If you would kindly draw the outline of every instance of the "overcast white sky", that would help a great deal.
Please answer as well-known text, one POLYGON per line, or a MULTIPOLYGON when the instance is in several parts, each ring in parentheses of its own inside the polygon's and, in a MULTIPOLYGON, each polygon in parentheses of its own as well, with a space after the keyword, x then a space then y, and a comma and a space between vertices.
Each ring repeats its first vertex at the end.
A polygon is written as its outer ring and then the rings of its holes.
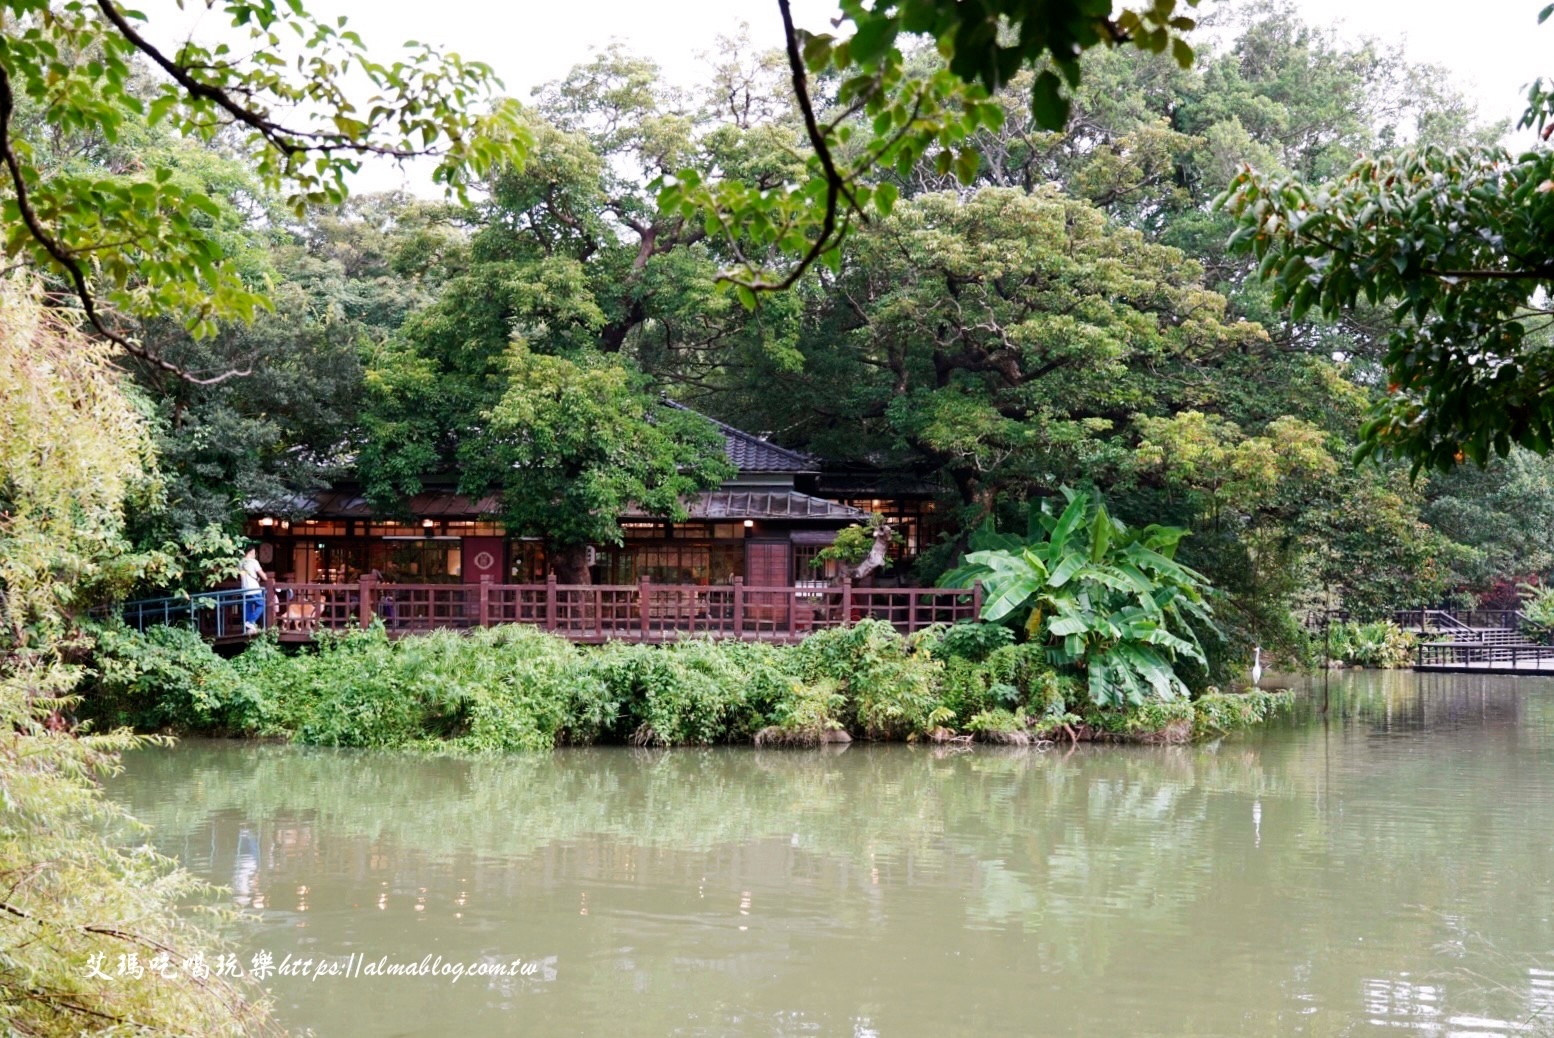
MULTIPOLYGON (((780 18, 774 0, 512 0, 505 4, 482 0, 307 0, 310 11, 322 17, 346 16, 371 49, 387 55, 402 42, 413 39, 440 44, 493 66, 513 96, 527 98, 532 87, 557 78, 613 38, 658 61, 672 80, 693 84, 703 76, 702 56, 745 21, 756 45, 780 46, 780 18)), ((1411 58, 1446 66, 1479 105, 1487 121, 1519 115, 1524 84, 1540 75, 1554 78, 1554 19, 1540 27, 1535 23, 1539 0, 1287 0, 1310 21, 1388 42, 1403 41, 1411 58)), ((822 30, 836 9, 834 0, 792 0, 796 21, 804 27, 822 30)), ((174 15, 172 22, 194 26, 197 36, 217 32, 221 23, 215 15, 174 15)), ((156 25, 167 26, 173 0, 149 0, 139 5, 156 25)), ((397 187, 402 174, 386 170, 361 187, 397 187)), ((185 0, 191 8, 204 8, 200 0, 185 0)))

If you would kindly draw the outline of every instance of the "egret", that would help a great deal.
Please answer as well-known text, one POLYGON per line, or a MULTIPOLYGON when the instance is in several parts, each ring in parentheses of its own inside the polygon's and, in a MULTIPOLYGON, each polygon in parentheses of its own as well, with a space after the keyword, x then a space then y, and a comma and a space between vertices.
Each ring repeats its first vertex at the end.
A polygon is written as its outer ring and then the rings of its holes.
POLYGON ((1254 661, 1251 671, 1251 679, 1253 687, 1260 687, 1260 682, 1262 674, 1262 669, 1260 661, 1260 645, 1254 648, 1254 661))

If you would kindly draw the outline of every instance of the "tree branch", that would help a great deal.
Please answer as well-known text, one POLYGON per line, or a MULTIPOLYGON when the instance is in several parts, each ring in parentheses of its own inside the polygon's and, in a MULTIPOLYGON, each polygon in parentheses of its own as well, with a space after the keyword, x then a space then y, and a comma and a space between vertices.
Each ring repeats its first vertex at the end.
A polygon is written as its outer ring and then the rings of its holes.
POLYGON ((43 225, 32 205, 25 177, 9 136, 14 109, 14 97, 7 68, 0 64, 0 155, 12 185, 20 215, 30 235, 49 255, 67 276, 89 322, 100 335, 133 356, 194 384, 209 385, 250 374, 250 371, 228 371, 211 378, 199 378, 109 328, 98 309, 83 269, 75 253, 52 235, 43 225))

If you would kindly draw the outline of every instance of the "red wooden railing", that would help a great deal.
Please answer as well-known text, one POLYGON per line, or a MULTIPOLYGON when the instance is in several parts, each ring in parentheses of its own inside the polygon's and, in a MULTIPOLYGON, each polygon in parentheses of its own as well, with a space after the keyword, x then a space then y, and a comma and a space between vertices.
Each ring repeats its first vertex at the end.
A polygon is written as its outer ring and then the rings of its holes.
POLYGON ((493 584, 384 584, 368 578, 353 584, 273 583, 267 586, 268 625, 278 630, 283 640, 307 640, 315 631, 367 627, 378 618, 392 634, 515 623, 534 624, 578 642, 673 640, 685 634, 776 641, 796 640, 816 629, 846 626, 863 619, 883 619, 905 634, 933 624, 972 620, 981 612, 981 585, 970 588, 858 588, 845 580, 838 586, 746 587, 739 578, 729 585, 663 585, 644 580, 633 585, 493 584))

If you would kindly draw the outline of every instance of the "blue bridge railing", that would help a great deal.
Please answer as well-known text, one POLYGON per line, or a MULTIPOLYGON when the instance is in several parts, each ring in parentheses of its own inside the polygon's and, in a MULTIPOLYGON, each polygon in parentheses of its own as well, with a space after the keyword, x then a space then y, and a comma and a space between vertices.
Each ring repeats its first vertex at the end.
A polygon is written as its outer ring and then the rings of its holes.
POLYGON ((227 589, 180 596, 139 600, 126 603, 120 609, 125 624, 141 632, 152 626, 183 626, 196 630, 204 637, 216 640, 241 637, 266 629, 269 610, 263 607, 264 594, 262 590, 227 589))

